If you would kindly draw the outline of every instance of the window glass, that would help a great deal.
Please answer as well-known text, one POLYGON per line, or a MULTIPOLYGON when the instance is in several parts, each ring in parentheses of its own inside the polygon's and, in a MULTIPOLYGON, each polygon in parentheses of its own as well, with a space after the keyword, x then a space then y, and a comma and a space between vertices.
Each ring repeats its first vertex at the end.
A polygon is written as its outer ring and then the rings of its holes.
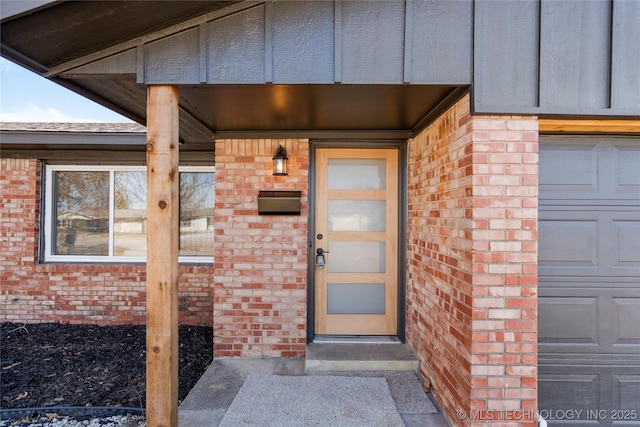
POLYGON ((335 241, 329 243, 328 247, 330 254, 327 255, 327 271, 331 273, 365 273, 369 272, 378 273, 384 273, 386 269, 386 249, 385 242, 335 241))
POLYGON ((381 190, 386 189, 386 163, 385 159, 329 159, 328 164, 328 188, 338 190, 381 190))
MULTIPOLYGON (((122 166, 118 167, 102 166, 48 166, 45 219, 45 260, 93 262, 114 261, 128 261, 143 262, 146 256, 147 204, 146 171, 144 167, 122 166)), ((213 257, 214 201, 214 169, 190 167, 180 172, 179 209, 179 254, 182 262, 211 262, 213 257)))
POLYGON ((72 172, 60 171, 53 174, 55 199, 54 208, 54 216, 55 230, 52 237, 53 241, 52 247, 54 254, 92 255, 108 255, 109 245, 109 172, 72 172))
POLYGON ((328 200, 328 229, 331 231, 385 231, 386 227, 386 202, 383 200, 328 200))
POLYGON ((327 314, 385 314, 385 283, 328 283, 327 288, 327 314))
POLYGON ((114 175, 114 193, 115 203, 114 226, 114 256, 146 256, 146 173, 141 171, 116 171, 114 175))
POLYGON ((213 216, 214 206, 214 177, 213 173, 193 172, 181 172, 180 177, 180 224, 179 233, 180 237, 179 252, 180 256, 213 256, 213 238, 214 220, 213 216))

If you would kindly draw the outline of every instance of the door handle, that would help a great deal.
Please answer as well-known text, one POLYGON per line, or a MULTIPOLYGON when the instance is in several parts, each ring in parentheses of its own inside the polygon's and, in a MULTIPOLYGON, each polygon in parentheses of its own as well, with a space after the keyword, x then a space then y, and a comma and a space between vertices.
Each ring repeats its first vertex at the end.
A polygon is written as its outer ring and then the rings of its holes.
POLYGON ((319 270, 323 270, 324 267, 326 263, 324 254, 329 252, 322 249, 323 248, 318 248, 316 252, 316 264, 319 270))

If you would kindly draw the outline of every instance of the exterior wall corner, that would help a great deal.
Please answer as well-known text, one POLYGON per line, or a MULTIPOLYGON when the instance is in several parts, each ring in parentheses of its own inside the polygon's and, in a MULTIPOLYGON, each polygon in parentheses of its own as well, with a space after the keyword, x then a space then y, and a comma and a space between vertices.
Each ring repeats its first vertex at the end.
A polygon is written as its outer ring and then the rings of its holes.
POLYGON ((408 184, 407 342, 418 354, 423 375, 431 380, 434 391, 450 421, 456 425, 483 425, 500 420, 507 421, 516 414, 529 417, 520 420, 526 425, 535 425, 537 404, 537 225, 538 130, 536 117, 516 116, 471 116, 469 110, 469 98, 465 97, 410 142, 408 184))

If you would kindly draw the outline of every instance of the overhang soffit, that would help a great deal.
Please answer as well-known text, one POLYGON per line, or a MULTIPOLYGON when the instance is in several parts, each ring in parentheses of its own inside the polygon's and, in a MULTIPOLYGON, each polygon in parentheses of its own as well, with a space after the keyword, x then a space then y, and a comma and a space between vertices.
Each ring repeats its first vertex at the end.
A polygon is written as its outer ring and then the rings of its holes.
POLYGON ((164 40, 168 40, 168 47, 181 48, 171 41, 185 32, 194 31, 206 23, 220 19, 254 7, 264 3, 264 1, 244 0, 219 10, 169 26, 142 36, 136 37, 126 41, 117 43, 99 50, 59 64, 51 68, 43 75, 48 78, 56 76, 67 78, 90 78, 97 76, 109 74, 114 75, 123 75, 134 74, 143 69, 145 64, 144 59, 145 51, 147 46, 160 43, 164 40))
POLYGON ((403 0, 382 2, 337 2, 329 1, 269 2, 242 2, 218 11, 133 39, 58 65, 44 75, 72 79, 92 79, 107 76, 136 75, 136 83, 185 85, 218 84, 388 84, 471 85, 472 9, 469 2, 441 2, 434 5, 435 11, 403 0))
POLYGON ((23 55, 39 65, 34 70, 52 70, 64 65, 69 69, 101 58, 111 47, 142 40, 148 35, 156 35, 164 31, 211 14, 222 13, 243 1, 239 0, 214 0, 210 1, 190 0, 144 1, 137 0, 109 1, 56 1, 46 2, 45 6, 21 12, 23 4, 42 3, 38 1, 28 0, 2 0, 2 23, 1 27, 3 55, 13 59, 20 64, 23 55), (5 4, 17 4, 21 7, 7 8, 5 4))

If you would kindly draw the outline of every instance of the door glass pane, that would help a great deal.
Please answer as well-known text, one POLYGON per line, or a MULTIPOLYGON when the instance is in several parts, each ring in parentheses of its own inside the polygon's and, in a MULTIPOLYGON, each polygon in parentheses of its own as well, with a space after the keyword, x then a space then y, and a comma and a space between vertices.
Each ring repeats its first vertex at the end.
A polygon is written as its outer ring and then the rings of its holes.
POLYGON ((115 206, 114 229, 114 256, 146 256, 146 250, 146 172, 140 171, 126 171, 122 172, 115 172, 114 181, 115 206))
POLYGON ((328 246, 329 254, 326 255, 327 267, 327 271, 333 273, 384 273, 386 261, 386 248, 384 242, 331 242, 328 246))
POLYGON ((385 314, 385 284, 381 283, 366 284, 338 283, 328 283, 327 310, 328 314, 385 314))
POLYGON ((377 190, 386 189, 386 168, 385 159, 328 159, 328 189, 345 190, 361 189, 364 190, 377 190))
POLYGON ((328 229, 331 231, 385 231, 386 225, 386 202, 382 200, 328 200, 328 229))
POLYGON ((109 172, 58 171, 53 174, 53 182, 55 197, 53 214, 55 227, 52 249, 54 254, 95 255, 108 255, 109 247, 109 172))
POLYGON ((181 172, 180 177, 180 217, 179 240, 179 256, 213 256, 214 208, 214 174, 207 172, 181 172))

